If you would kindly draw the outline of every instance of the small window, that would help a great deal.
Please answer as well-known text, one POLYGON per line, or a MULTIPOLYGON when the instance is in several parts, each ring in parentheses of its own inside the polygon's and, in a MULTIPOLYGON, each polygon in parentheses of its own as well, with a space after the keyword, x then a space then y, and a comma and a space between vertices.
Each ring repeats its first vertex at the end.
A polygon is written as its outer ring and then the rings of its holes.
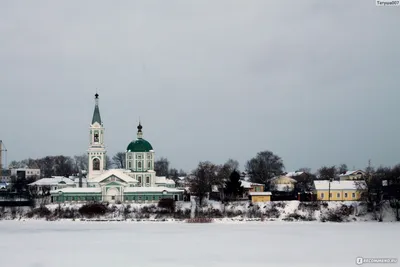
POLYGON ((146 177, 146 183, 150 183, 150 178, 148 177, 146 177))
POLYGON ((128 164, 128 168, 131 169, 132 168, 131 163, 129 160, 128 164))
POLYGON ((151 163, 149 161, 148 163, 148 167, 150 170, 151 166, 151 163))
POLYGON ((114 200, 115 200, 115 196, 112 196, 111 199, 114 200))
POLYGON ((337 193, 337 198, 340 198, 340 193, 337 193))
POLYGON ((156 200, 156 198, 157 197, 153 196, 153 200, 156 200))
POLYGON ((348 197, 348 193, 344 193, 344 197, 347 198, 348 197))
POLYGON ((141 166, 141 162, 138 162, 138 168, 139 168, 143 167, 141 166))
POLYGON ((138 178, 139 183, 141 184, 142 183, 142 179, 140 175, 138 178))
POLYGON ((355 198, 355 193, 352 193, 352 198, 355 198))
POLYGON ((324 196, 324 193, 321 193, 321 197, 323 200, 324 196))

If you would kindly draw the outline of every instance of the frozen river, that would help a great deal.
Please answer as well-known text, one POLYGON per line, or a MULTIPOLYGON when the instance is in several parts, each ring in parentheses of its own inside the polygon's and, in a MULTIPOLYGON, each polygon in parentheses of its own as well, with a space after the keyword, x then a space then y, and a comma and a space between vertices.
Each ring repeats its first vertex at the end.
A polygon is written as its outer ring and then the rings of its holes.
MULTIPOLYGON (((2 221, 0 225, 0 267, 7 267, 102 267, 161 266, 165 267, 216 266, 238 267, 251 266, 355 266, 356 257, 400 257, 400 223, 284 223, 280 222, 260 223, 231 223, 196 224, 176 223, 92 222, 53 222, 31 221, 24 222, 2 221)), ((384 264, 384 266, 400 266, 396 264, 384 264)), ((379 264, 364 264, 371 266, 382 266, 379 264)))

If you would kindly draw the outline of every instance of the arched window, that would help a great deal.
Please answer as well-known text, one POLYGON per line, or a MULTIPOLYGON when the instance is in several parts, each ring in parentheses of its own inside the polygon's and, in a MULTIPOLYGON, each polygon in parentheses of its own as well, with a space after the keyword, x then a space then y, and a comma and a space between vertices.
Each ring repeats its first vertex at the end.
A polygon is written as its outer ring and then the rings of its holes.
POLYGON ((146 183, 150 183, 150 178, 148 177, 146 177, 146 183))
POLYGON ((143 183, 142 182, 142 179, 140 175, 138 178, 139 184, 143 183))
POLYGON ((152 168, 151 167, 151 162, 149 160, 148 165, 148 169, 152 168))
POLYGON ((138 163, 138 168, 141 168, 142 166, 140 160, 138 163))
POLYGON ((100 160, 98 158, 94 158, 96 159, 93 159, 93 170, 100 170, 100 160))

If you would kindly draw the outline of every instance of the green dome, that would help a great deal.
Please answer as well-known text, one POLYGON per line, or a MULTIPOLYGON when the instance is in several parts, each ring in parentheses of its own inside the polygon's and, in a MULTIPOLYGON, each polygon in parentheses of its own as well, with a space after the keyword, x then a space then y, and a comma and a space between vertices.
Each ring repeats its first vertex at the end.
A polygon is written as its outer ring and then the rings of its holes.
POLYGON ((153 149, 150 143, 144 139, 138 139, 134 141, 133 141, 129 144, 127 148, 127 152, 148 152, 153 149))

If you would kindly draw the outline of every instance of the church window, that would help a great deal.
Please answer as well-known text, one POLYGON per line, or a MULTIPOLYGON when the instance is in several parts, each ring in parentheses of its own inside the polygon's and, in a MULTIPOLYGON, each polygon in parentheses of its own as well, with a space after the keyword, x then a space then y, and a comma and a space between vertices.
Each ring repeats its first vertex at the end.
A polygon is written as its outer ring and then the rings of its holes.
POLYGON ((93 161, 93 170, 100 170, 100 160, 97 158, 96 157, 93 161))
POLYGON ((143 167, 141 166, 141 162, 138 162, 138 168, 139 168, 143 167))
POLYGON ((98 131, 95 131, 94 134, 94 142, 99 142, 99 135, 98 131))

